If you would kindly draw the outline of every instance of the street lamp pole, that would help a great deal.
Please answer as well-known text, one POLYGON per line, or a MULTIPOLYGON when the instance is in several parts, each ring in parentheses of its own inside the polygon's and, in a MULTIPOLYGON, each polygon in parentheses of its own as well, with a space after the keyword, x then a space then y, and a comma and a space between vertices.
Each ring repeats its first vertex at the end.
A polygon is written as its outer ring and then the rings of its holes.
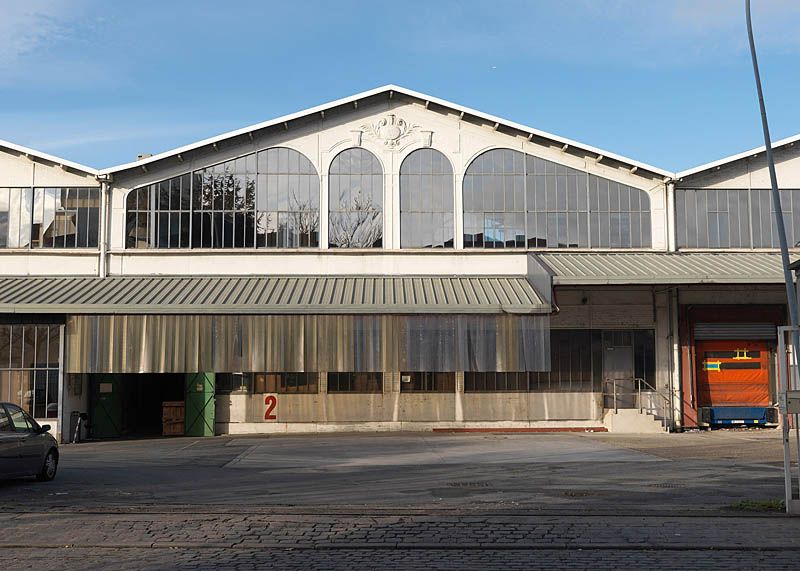
MULTIPOLYGON (((779 399, 782 416, 782 429, 784 452, 784 465, 786 492, 786 513, 793 513, 794 498, 790 474, 791 462, 789 447, 789 416, 786 403, 789 391, 793 385, 793 380, 798 371, 798 351, 800 351, 800 334, 798 330, 798 317, 797 296, 790 266, 787 240, 777 179, 765 105, 758 64, 751 18, 750 0, 745 0, 747 30, 753 68, 759 103, 766 154, 771 185, 772 200, 780 246, 792 334, 792 363, 794 367, 787 367, 786 354, 779 355, 781 369, 787 372, 780 376, 784 379, 783 386, 778 386, 778 391, 783 397, 779 399)), ((784 338, 780 338, 778 347, 783 347, 784 338)), ((798 449, 800 452, 800 432, 798 432, 798 449)), ((779 335, 783 336, 786 332, 779 329, 779 335)))

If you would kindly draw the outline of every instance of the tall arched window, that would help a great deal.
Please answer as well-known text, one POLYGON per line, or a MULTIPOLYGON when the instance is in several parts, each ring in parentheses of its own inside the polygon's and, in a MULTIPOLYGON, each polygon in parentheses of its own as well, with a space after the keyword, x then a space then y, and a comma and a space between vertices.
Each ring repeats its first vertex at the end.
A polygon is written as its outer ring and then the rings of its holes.
POLYGON ((651 237, 649 197, 645 191, 513 150, 495 148, 480 155, 466 169, 463 188, 464 218, 464 246, 482 248, 517 248, 521 247, 638 248, 651 247, 651 237))
POLYGON ((400 167, 400 229, 401 248, 451 248, 454 244, 453 187, 453 170, 447 158, 437 150, 427 148, 414 151, 407 156, 400 167))
POLYGON ((131 191, 127 198, 127 222, 126 243, 129 248, 242 248, 264 247, 290 248, 318 246, 319 211, 319 176, 310 161, 299 152, 286 148, 272 148, 131 191))
POLYGON ((258 216, 256 224, 256 238, 257 246, 279 247, 319 247, 319 176, 311 162, 299 152, 286 148, 272 148, 258 153, 258 183, 256 197, 258 216))
POLYGON ((496 149, 484 153, 475 158, 466 170, 463 185, 464 225, 464 247, 502 248, 507 247, 524 247, 526 234, 525 229, 525 166, 524 155, 518 151, 496 149))
POLYGON ((352 148, 342 152, 333 159, 329 173, 329 248, 369 248, 382 246, 383 230, 382 206, 383 202, 383 171, 378 159, 369 151, 359 148, 352 148))

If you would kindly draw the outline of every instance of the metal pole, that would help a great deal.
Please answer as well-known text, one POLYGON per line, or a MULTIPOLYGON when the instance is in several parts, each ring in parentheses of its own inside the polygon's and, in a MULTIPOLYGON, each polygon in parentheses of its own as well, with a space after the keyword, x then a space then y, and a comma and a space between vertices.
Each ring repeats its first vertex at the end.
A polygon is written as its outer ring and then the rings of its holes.
MULTIPOLYGON (((784 386, 787 391, 792 385, 790 378, 792 372, 797 373, 798 369, 798 361, 797 352, 800 347, 800 335, 798 331, 798 313, 796 292, 791 274, 788 247, 778 186, 773 153, 757 58, 751 18, 750 0, 745 0, 746 19, 748 38, 759 103, 766 154, 771 185, 771 191, 781 252, 782 263, 792 330, 792 360, 794 364, 794 371, 789 368, 784 386)), ((789 439, 788 426, 784 426, 783 431, 785 454, 788 450, 788 443, 789 439)), ((787 512, 793 496, 792 490, 787 488, 786 506, 787 512)), ((782 418, 784 425, 788 424, 789 414, 784 414, 782 418)), ((785 458, 785 464, 790 464, 790 458, 785 458)), ((785 355, 781 355, 781 359, 785 359, 785 355)))
MULTIPOLYGON (((758 96, 767 159, 771 185, 771 190, 782 259, 784 277, 788 301, 791 325, 798 328, 798 315, 796 294, 790 268, 790 263, 787 240, 777 179, 765 105, 760 77, 752 28, 750 9, 750 0, 745 0, 746 6, 746 12, 747 28, 753 67, 758 96)), ((794 341, 798 340, 798 333, 795 329, 793 333, 794 341)), ((795 348, 799 344, 795 343, 795 348)))
MULTIPOLYGON (((781 407, 782 441, 783 439, 784 465, 785 511, 790 514, 790 506, 793 496, 791 476, 790 434, 789 433, 788 420, 789 416, 786 410, 786 405, 784 398, 780 398, 781 407)), ((786 330, 789 328, 781 327, 778 330, 779 388, 780 392, 785 386, 788 390, 789 382, 789 373, 787 365, 788 361, 786 357, 786 330)))

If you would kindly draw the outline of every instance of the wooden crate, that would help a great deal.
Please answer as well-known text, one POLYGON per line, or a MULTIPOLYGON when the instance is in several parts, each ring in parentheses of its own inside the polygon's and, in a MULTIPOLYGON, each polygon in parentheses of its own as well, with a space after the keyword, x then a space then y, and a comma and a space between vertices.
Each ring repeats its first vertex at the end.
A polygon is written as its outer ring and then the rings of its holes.
POLYGON ((179 436, 184 434, 184 429, 185 407, 184 401, 166 401, 162 403, 162 434, 165 436, 179 436))

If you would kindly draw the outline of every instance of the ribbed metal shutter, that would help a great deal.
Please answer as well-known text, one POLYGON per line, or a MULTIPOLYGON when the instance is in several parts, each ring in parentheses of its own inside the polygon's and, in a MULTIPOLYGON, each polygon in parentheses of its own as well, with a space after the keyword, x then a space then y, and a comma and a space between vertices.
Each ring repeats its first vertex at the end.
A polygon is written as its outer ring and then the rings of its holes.
POLYGON ((694 327, 694 339, 699 340, 774 340, 777 336, 777 328, 775 324, 771 323, 724 322, 713 322, 711 323, 696 323, 694 327))

